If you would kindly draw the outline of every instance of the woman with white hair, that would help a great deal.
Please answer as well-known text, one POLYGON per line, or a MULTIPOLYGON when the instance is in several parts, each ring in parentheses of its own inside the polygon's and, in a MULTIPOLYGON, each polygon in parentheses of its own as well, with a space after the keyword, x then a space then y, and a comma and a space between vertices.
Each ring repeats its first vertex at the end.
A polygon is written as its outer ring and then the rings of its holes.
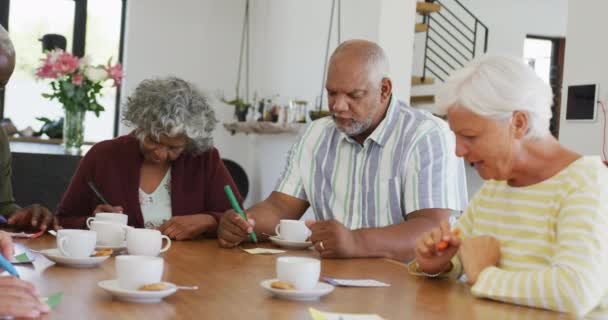
POLYGON ((233 181, 222 161, 217 150, 212 145, 212 132, 217 122, 214 112, 203 95, 192 84, 180 79, 172 78, 144 80, 128 99, 122 120, 136 129, 130 134, 95 144, 82 160, 57 210, 57 216, 62 227, 84 228, 87 217, 99 212, 122 212, 128 215, 128 224, 137 227, 157 228, 165 235, 178 240, 195 238, 204 233, 215 234, 218 218, 231 207, 223 189, 225 185, 230 185, 238 201, 242 201, 233 181), (111 205, 103 204, 88 183, 93 184, 111 205))
POLYGON ((437 105, 447 116, 450 127, 456 136, 456 154, 473 165, 485 182, 455 226, 458 230, 451 231, 447 222, 420 237, 416 245, 416 261, 410 265, 410 270, 428 276, 439 276, 457 278, 464 274, 475 296, 506 302, 582 315, 606 305, 608 288, 608 171, 599 157, 582 156, 562 146, 549 132, 550 108, 552 97, 550 87, 519 59, 497 56, 486 56, 452 76, 437 94, 437 105))

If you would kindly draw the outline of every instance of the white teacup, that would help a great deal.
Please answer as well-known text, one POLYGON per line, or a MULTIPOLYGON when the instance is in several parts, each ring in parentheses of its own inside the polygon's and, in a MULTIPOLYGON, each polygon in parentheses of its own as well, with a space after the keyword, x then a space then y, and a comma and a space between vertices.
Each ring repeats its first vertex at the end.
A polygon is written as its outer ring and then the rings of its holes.
POLYGON ((275 228, 275 232, 281 239, 289 241, 300 242, 306 241, 306 240, 311 234, 311 232, 305 224, 305 222, 300 220, 289 220, 283 219, 275 228))
POLYGON ((127 235, 127 250, 130 255, 152 256, 156 256, 163 252, 167 251, 171 245, 171 241, 169 237, 162 235, 160 231, 152 229, 144 229, 128 228, 127 235), (162 246, 162 239, 166 239, 167 243, 164 248, 162 246))
POLYGON ((158 257, 125 255, 123 256, 117 256, 115 259, 116 274, 119 287, 129 290, 136 290, 142 286, 148 284, 160 282, 163 274, 164 262, 162 258, 158 257))
POLYGON ((75 258, 85 258, 89 257, 95 248, 97 235, 95 231, 71 229, 60 229, 57 233, 56 241, 58 249, 63 256, 75 258))
POLYGON ((128 220, 128 216, 124 214, 118 213, 98 212, 100 213, 95 214, 95 217, 91 217, 87 218, 86 223, 87 226, 90 230, 91 226, 90 225, 92 221, 103 221, 112 222, 123 225, 127 225, 128 220))
POLYGON ((126 234, 126 228, 130 228, 124 225, 112 222, 104 221, 92 221, 90 224, 90 230, 97 232, 97 245, 104 246, 118 246, 122 245, 125 240, 126 234))
POLYGON ((281 281, 291 283, 297 290, 308 290, 314 288, 319 281, 321 266, 320 260, 311 258, 301 257, 278 257, 276 263, 277 278, 281 281))

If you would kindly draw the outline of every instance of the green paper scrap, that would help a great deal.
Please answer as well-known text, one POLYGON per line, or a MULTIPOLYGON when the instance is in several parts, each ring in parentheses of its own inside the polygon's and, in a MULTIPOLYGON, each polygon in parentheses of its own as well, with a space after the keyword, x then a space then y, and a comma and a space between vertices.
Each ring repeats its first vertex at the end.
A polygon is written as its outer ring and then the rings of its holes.
POLYGON ((63 297, 64 293, 62 292, 58 292, 48 296, 45 300, 47 301, 45 301, 50 308, 53 309, 59 305, 63 297))
POLYGON ((29 262, 30 260, 26 253, 24 252, 14 257, 14 259, 18 262, 22 263, 29 262))

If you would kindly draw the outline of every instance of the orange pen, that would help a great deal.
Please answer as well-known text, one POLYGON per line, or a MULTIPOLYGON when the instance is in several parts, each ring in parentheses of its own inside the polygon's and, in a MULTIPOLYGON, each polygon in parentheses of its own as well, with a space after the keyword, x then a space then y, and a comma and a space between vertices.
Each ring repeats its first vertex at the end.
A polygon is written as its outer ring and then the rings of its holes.
MULTIPOLYGON (((437 249, 438 251, 442 251, 446 249, 449 245, 449 242, 444 240, 441 240, 439 244, 437 244, 437 249)), ((453 232, 452 230, 452 235, 455 236, 459 236, 460 234, 460 232, 458 228, 454 228, 453 232)))

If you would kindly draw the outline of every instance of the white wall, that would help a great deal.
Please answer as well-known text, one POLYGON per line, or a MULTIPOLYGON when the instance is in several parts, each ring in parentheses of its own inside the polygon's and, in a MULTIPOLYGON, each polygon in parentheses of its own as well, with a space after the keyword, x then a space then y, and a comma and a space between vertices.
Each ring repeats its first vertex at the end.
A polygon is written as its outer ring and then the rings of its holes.
POLYGON ((599 97, 605 104, 608 99, 608 43, 602 33, 608 29, 608 21, 605 17, 605 13, 608 12, 608 2, 601 0, 589 0, 585 1, 569 1, 569 14, 566 41, 564 76, 559 138, 560 142, 569 148, 586 155, 594 155, 601 154, 604 117, 600 107, 597 111, 597 121, 592 123, 571 122, 565 120, 568 84, 598 83, 600 91, 599 97))
POLYGON ((523 48, 526 35, 559 36, 565 36, 568 16, 568 0, 520 0, 498 1, 476 0, 461 0, 482 22, 488 26, 490 38, 488 48, 488 53, 509 54, 523 57, 523 48))
POLYGON ((391 73, 395 95, 399 98, 405 101, 409 101, 410 96, 413 52, 414 28, 416 15, 415 8, 415 1, 389 0, 383 0, 380 14, 379 43, 386 51, 391 67, 391 73))
MULTIPOLYGON (((124 67, 126 76, 123 86, 123 101, 143 79, 155 76, 175 75, 191 81, 213 95, 219 89, 232 98, 237 77, 238 57, 245 1, 191 0, 140 0, 128 1, 124 67)), ((263 1, 251 1, 251 58, 250 93, 257 92, 259 97, 281 94, 278 101, 284 103, 293 98, 306 99, 313 102, 320 93, 331 2, 327 0, 267 0, 263 1)), ((404 98, 408 99, 414 17, 414 1, 383 0, 379 1, 350 0, 342 2, 342 39, 361 38, 379 42, 387 50, 394 73, 399 75, 394 88, 404 98)), ((231 135, 220 126, 215 131, 215 142, 223 157, 231 158, 242 164, 250 177, 251 189, 246 205, 259 201, 270 193, 283 167, 285 153, 296 139, 296 135, 264 136, 231 135)), ((215 101, 218 118, 222 121, 232 121, 232 109, 215 101)), ((331 42, 330 54, 337 44, 335 36, 331 42)), ((121 134, 129 131, 121 126, 121 134)))

